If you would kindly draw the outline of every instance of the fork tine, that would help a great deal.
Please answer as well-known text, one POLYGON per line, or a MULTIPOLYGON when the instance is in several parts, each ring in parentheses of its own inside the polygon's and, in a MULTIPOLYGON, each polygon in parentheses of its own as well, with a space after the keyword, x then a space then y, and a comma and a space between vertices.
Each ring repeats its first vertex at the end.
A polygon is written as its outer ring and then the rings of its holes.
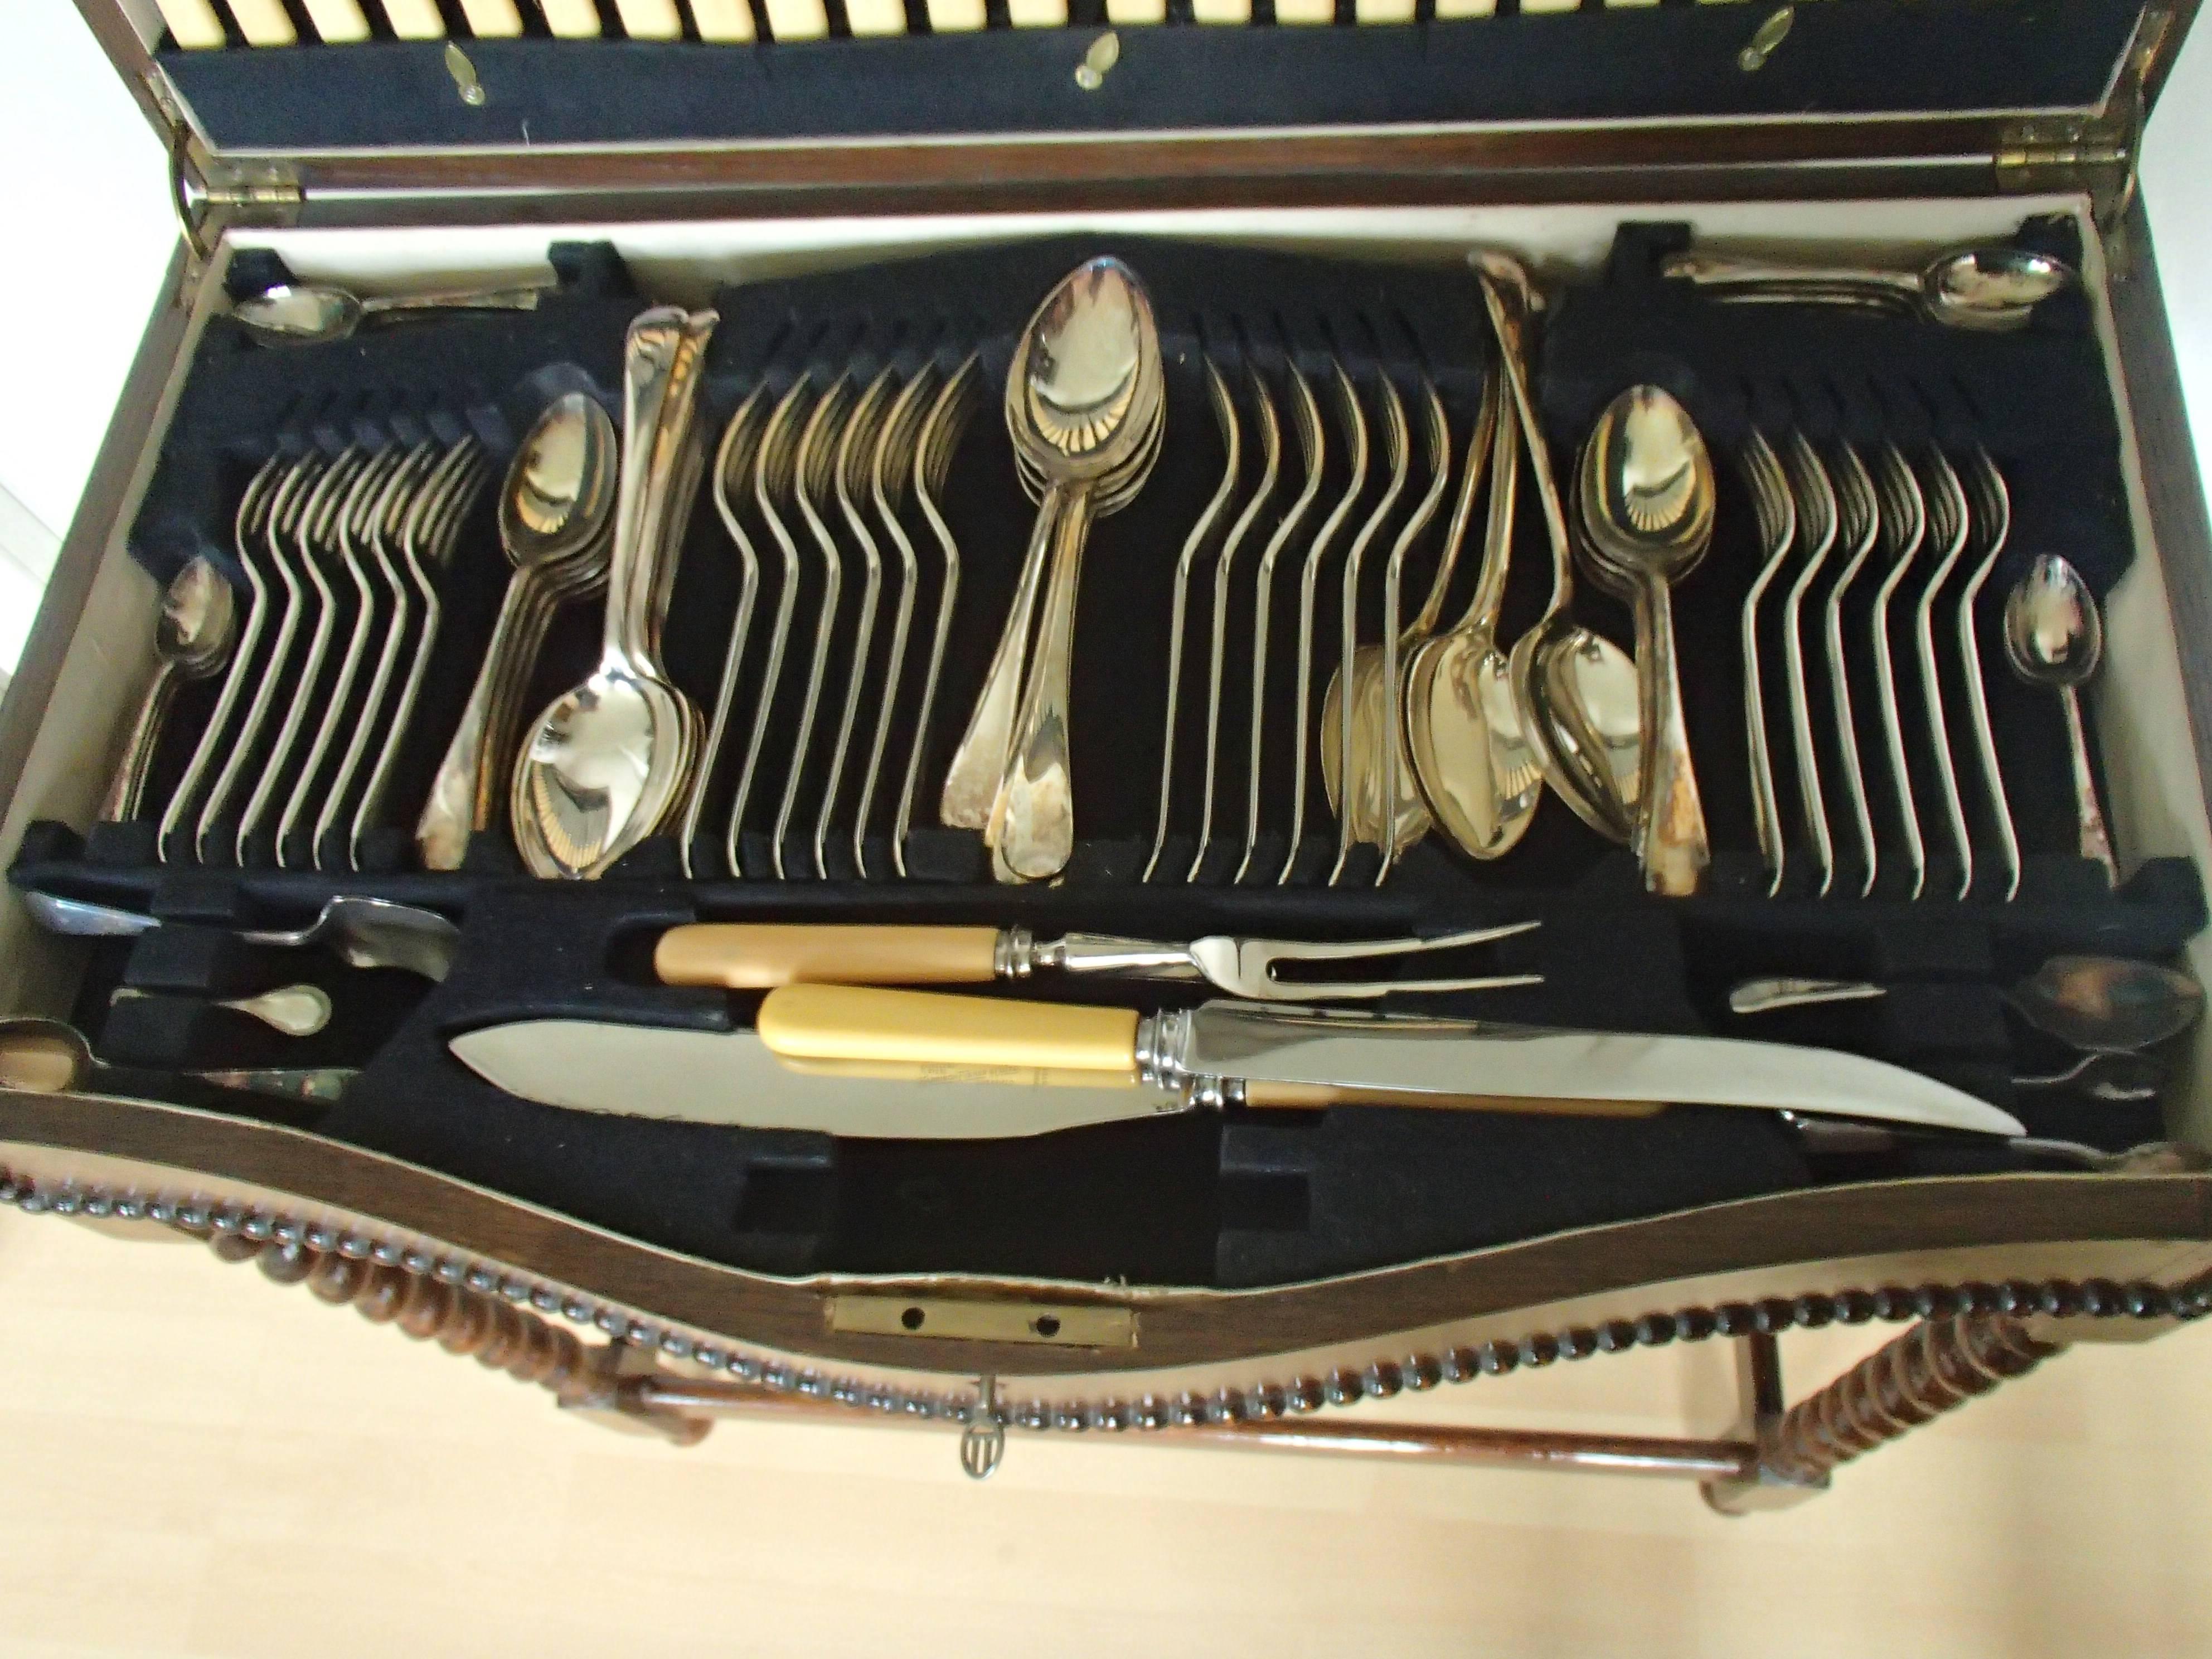
POLYGON ((1364 999, 1397 994, 1445 992, 1499 988, 1542 984, 1543 975, 1526 973, 1419 980, 1300 981, 1282 980, 1274 970, 1285 962, 1343 961, 1406 956, 1484 944, 1529 933, 1543 925, 1539 919, 1472 929, 1430 938, 1411 938, 1332 943, 1252 939, 1237 940, 1239 964, 1247 981, 1256 979, 1293 996, 1327 999, 1364 999))

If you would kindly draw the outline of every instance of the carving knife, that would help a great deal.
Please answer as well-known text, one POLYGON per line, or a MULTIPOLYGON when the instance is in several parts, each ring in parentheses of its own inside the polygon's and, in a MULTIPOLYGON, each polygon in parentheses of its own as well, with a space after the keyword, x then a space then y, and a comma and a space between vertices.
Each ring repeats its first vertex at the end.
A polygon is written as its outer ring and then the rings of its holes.
POLYGON ((463 1063, 507 1092, 556 1106, 718 1124, 899 1138, 1002 1138, 1229 1104, 1285 1107, 1382 1104, 1579 1115, 1646 1115, 1674 1103, 1790 1110, 2002 1134, 2021 1133, 2010 1115, 1948 1085, 1882 1062, 1827 1051, 1719 1038, 1628 1036, 1224 1003, 1147 1017, 1128 1011, 810 984, 774 990, 761 1006, 757 1031, 703 1032, 566 1020, 519 1021, 461 1034, 450 1045, 463 1063))

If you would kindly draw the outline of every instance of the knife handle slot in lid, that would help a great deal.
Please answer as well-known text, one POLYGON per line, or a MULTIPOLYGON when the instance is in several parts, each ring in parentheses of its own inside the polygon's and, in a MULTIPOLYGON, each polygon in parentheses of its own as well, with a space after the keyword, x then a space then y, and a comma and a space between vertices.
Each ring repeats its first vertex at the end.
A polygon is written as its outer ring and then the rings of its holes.
POLYGON ((755 1025, 763 1042, 781 1060, 1089 1073, 1096 1084, 1138 1082, 1135 1048, 1139 1016, 1133 1010, 1024 1002, 836 985, 795 984, 772 989, 761 1004, 755 1025))

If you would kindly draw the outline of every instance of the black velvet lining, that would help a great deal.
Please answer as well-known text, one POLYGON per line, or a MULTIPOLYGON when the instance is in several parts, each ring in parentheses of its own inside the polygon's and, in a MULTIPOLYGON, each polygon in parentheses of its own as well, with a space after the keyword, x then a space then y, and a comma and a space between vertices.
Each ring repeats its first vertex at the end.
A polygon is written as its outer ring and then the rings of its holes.
POLYGON ((465 46, 488 100, 476 107, 459 101, 438 42, 390 42, 250 51, 165 52, 161 60, 214 143, 228 150, 325 150, 386 146, 474 147, 1042 133, 1111 133, 1540 120, 1611 120, 2087 108, 2100 100, 2136 22, 2139 0, 1845 0, 1797 9, 1788 39, 1755 74, 1736 62, 1765 12, 1733 5, 1606 7, 1384 27, 1175 27, 1121 29, 1119 61, 1096 92, 1080 89, 1072 76, 1088 37, 1068 30, 995 27, 982 33, 735 46, 611 40, 465 40, 465 46))
MULTIPOLYGON (((677 874, 672 844, 652 842, 596 884, 528 882, 503 839, 480 838, 461 873, 415 872, 405 834, 481 650, 507 570, 485 507, 464 537, 445 588, 447 615, 375 871, 342 878, 277 867, 264 847, 242 869, 154 865, 149 824, 35 828, 10 875, 19 884, 154 911, 178 926, 98 947, 78 1014, 104 1058, 157 1091, 241 1110, 271 1110, 166 1075, 217 1064, 365 1065, 363 1076, 319 1128, 665 1245, 762 1271, 969 1272, 1235 1286, 1281 1283, 1829 1180, 1765 1114, 1678 1110, 1649 1121, 1574 1121, 1381 1109, 1157 1120, 993 1145, 846 1141, 567 1113, 502 1096, 447 1054, 455 1031, 513 1018, 580 1016, 714 1030, 747 1024, 749 1000, 651 983, 648 945, 660 928, 695 918, 981 921, 1179 939, 1209 932, 1357 939, 1537 917, 1545 926, 1469 963, 1545 974, 1541 988, 1430 1000, 1437 1012, 1613 1030, 1756 1036, 1864 1052, 1930 1073, 2014 1109, 2034 1130, 2122 1146, 2157 1133, 2157 1109, 2012 1094, 2008 1076, 2063 1063, 2003 1009, 2001 989, 2063 950, 2164 957, 2203 924, 2197 872, 2184 861, 2153 861, 2117 895, 2073 855, 2054 700, 1987 675, 2029 869, 2017 902, 1945 898, 1764 896, 1745 799, 1736 617, 1753 542, 1733 456, 1747 424, 1989 447, 2014 486, 2014 535, 1992 594, 2033 551, 2063 547, 2101 592, 2129 560, 2116 429, 2085 311, 2056 303, 2021 336, 1976 336, 1844 313, 1711 307, 1651 275, 1672 231, 1628 230, 1604 279, 1570 290, 1548 313, 1540 396, 1563 469, 1602 402, 1631 380, 1655 379, 1686 398, 1721 458, 1720 534, 1678 601, 1692 725, 1717 855, 1710 891, 1685 902, 1647 900, 1632 860, 1547 801, 1522 849, 1486 866, 1425 842, 1382 889, 1294 884, 1136 884, 1156 808, 1168 590, 1183 530, 1218 481, 1223 458, 1202 389, 1201 351, 1238 384, 1255 367, 1281 399, 1291 361, 1322 390, 1341 361, 1373 419, 1385 379, 1410 401, 1430 378, 1463 446, 1487 356, 1475 295, 1463 273, 1164 243, 1080 238, 962 252, 725 292, 707 391, 716 426, 759 380, 985 354, 987 398, 954 463, 945 504, 967 564, 917 822, 923 822, 995 638, 1029 520, 995 404, 1012 332, 1052 280, 1085 255, 1115 251, 1143 274, 1159 312, 1169 368, 1168 442, 1137 503, 1098 525, 1086 560, 1073 718, 1081 848, 1064 885, 1013 890, 982 884, 972 836, 919 836, 934 879, 765 881, 677 874), (365 890, 465 916, 461 958, 443 985, 242 945, 224 926, 304 921, 331 890, 365 890), (1889 999, 1747 1023, 1725 1010, 1735 979, 1777 972, 1886 979, 1889 999), (288 1042, 209 1002, 302 977, 329 985, 341 1015, 320 1037, 288 1042), (118 983, 163 994, 107 1006, 118 983)), ((270 447, 474 430, 501 459, 545 400, 577 385, 616 404, 622 333, 640 303, 605 251, 561 249, 564 290, 536 314, 426 324, 308 349, 264 349, 219 324, 202 347, 133 534, 134 551, 161 575, 198 550, 224 562, 235 494, 270 447)), ((672 676, 702 705, 712 697, 736 592, 728 540, 702 500, 664 638, 672 676)), ((1270 662, 1267 852, 1281 860, 1293 664, 1270 662)), ((1533 516, 1520 536, 1505 632, 1540 610, 1548 578, 1533 516)), ((1245 689, 1232 680, 1221 796, 1231 839, 1242 843, 1245 689)), ((591 660, 595 623, 578 613, 554 636, 538 678, 550 696, 591 660)), ((179 705, 149 799, 162 802, 209 712, 205 696, 179 705)), ((2008 1160, 1983 1148, 1923 1150, 1847 1173, 1889 1175, 2008 1160)), ((1196 769, 1178 777, 1175 845, 1189 855, 1196 769)), ((1625 638, 1618 609, 1585 587, 1577 614, 1625 638)), ((1363 629, 1375 637, 1383 537, 1369 558, 1363 629)), ((1278 636, 1294 631, 1296 575, 1278 574, 1278 636)), ((1130 989, 1146 1007, 1197 1000, 1188 987, 1130 989)), ((1316 792, 1307 823, 1318 855, 1334 833, 1316 792)), ((730 783, 726 757, 708 789, 715 838, 730 783)), ((1409 570, 1409 592, 1425 588, 1433 532, 1409 570)), ((1447 614, 1463 603, 1478 550, 1470 548, 1447 614)), ((1249 639, 1249 598, 1228 631, 1249 639)), ((1073 994, 1047 978, 1023 995, 1073 994)))

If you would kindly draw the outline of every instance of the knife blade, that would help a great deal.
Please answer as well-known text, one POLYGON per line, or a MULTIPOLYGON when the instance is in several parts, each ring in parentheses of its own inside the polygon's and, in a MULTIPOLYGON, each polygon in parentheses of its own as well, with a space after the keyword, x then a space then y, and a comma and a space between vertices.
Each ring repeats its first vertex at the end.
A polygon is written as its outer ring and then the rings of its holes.
MULTIPOLYGON (((842 1055, 835 1058, 780 1057, 754 1031, 704 1031, 576 1020, 516 1021, 462 1033, 449 1041, 450 1052, 485 1080, 514 1096, 565 1109, 757 1129, 793 1129, 861 1138, 1006 1139, 1187 1111, 1209 1104, 1190 1091, 1146 1085, 1126 1058, 1119 1069, 842 1055)), ((1656 1103, 1581 1101, 1514 1102, 1489 1102, 1499 1109, 1638 1116, 1659 1109, 1656 1103)), ((1314 1091, 1285 1085, 1260 1104, 1315 1107, 1352 1102, 1355 1091, 1314 1091)))
POLYGON ((1886 1062, 1837 1051, 1728 1038, 1560 1030, 1389 1013, 1218 1002, 1143 1017, 1130 1010, 1050 1005, 830 985, 793 985, 769 992, 756 1017, 761 1039, 781 1058, 807 1062, 963 1066, 984 1081, 994 1069, 1075 1071, 1179 1092, 1199 1105, 1391 1103, 1557 1110, 1591 1103, 1648 1109, 1671 1103, 1800 1112, 2002 1135, 2026 1133, 2012 1115, 1948 1084, 1886 1062))
POLYGON ((1115 1083, 1091 1071, 992 1073, 984 1089, 979 1068, 933 1065, 783 1062, 751 1030, 705 1031, 550 1018, 514 1022, 462 1033, 449 1041, 450 1052, 486 1081, 520 1097, 574 1109, 756 1129, 793 1129, 854 1137, 1000 1139, 1187 1109, 1178 1093, 1138 1086, 1133 1072, 1115 1083))

